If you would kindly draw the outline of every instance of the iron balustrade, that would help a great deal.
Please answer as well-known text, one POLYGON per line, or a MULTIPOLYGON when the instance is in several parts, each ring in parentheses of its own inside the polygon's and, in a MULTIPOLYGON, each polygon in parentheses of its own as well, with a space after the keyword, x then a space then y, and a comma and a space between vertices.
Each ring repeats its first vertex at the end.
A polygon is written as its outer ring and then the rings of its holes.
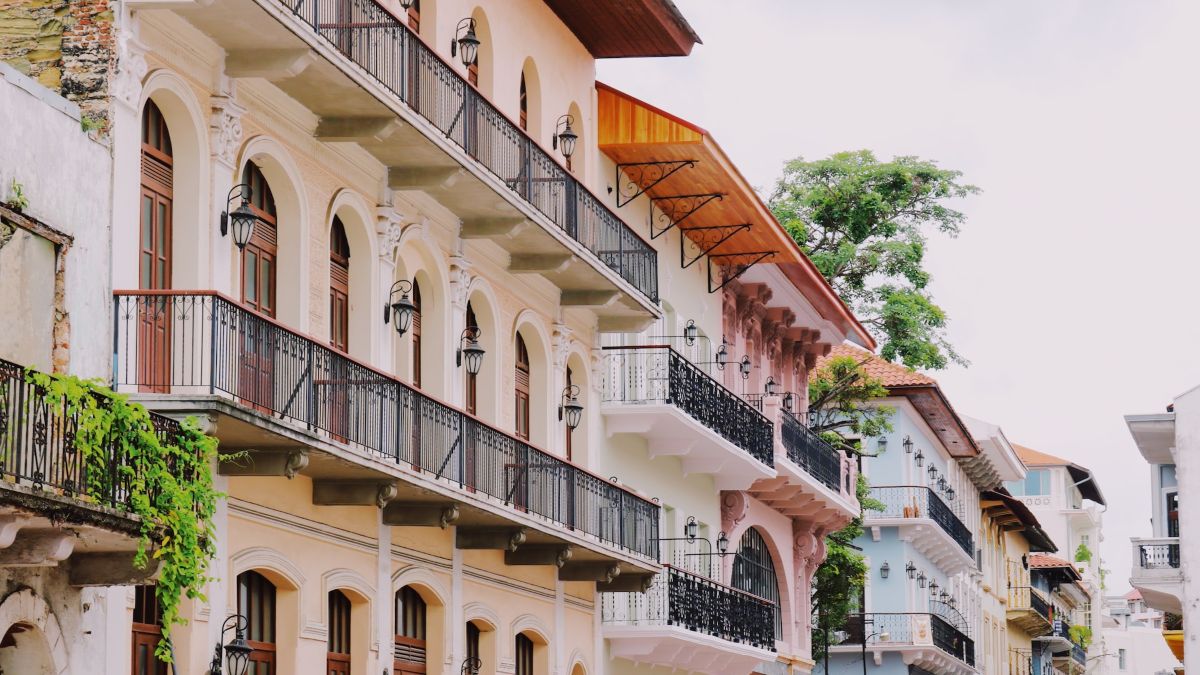
POLYGON ((842 630, 847 634, 841 645, 863 645, 864 632, 867 637, 867 645, 889 645, 908 646, 916 643, 914 639, 915 624, 924 619, 929 619, 932 641, 935 647, 974 667, 974 643, 964 630, 957 627, 950 621, 935 613, 867 613, 864 618, 863 614, 848 614, 842 630))
POLYGON ((370 456, 402 464, 440 480, 590 536, 598 541, 657 560, 659 506, 649 501, 435 399, 316 340, 308 338, 211 291, 127 291, 114 295, 114 385, 121 391, 190 395, 220 395, 247 409, 295 423, 330 440, 355 448, 370 456))
POLYGON ((1086 665, 1087 661, 1087 652, 1082 646, 1076 643, 1072 643, 1070 653, 1071 658, 1079 665, 1086 665))
POLYGON ((934 645, 943 651, 955 657, 971 666, 975 666, 974 642, 964 632, 940 616, 933 614, 931 618, 931 631, 934 645))
POLYGON ((970 531, 937 494, 932 489, 922 486, 882 486, 870 488, 871 496, 884 504, 884 511, 872 511, 868 518, 928 518, 932 520, 958 544, 969 556, 974 557, 973 537, 970 531))
POLYGON ((601 391, 603 403, 615 402, 636 404, 663 403, 674 406, 767 466, 774 467, 773 428, 772 422, 748 403, 669 346, 663 345, 605 347, 601 391))
MULTIPOLYGON (((1066 640, 1071 640, 1069 631, 1070 625, 1066 620, 1055 618, 1052 622, 1052 628, 1051 635, 1066 640)), ((1060 612, 1065 614, 1066 612, 1062 610, 1056 610, 1056 614, 1060 612)))
POLYGON ((689 631, 771 651, 775 651, 775 604, 758 596, 719 583, 709 578, 667 565, 662 573, 656 575, 646 593, 605 593, 602 602, 602 622, 616 625, 659 626, 679 626, 689 631))
POLYGON ((1142 544, 1138 545, 1140 565, 1141 569, 1180 569, 1180 546, 1177 542, 1168 544, 1142 544))
POLYGON ((279 0, 296 17, 467 154, 503 182, 511 190, 653 302, 658 300, 657 252, 522 129, 502 113, 396 17, 374 0, 279 0))
POLYGON ((799 466, 827 487, 836 492, 841 489, 843 467, 842 454, 809 428, 795 415, 786 411, 781 411, 780 421, 782 442, 789 460, 799 466))
POLYGON ((1048 622, 1052 621, 1053 616, 1050 603, 1037 590, 1030 586, 1010 586, 1008 590, 1008 607, 1012 610, 1030 610, 1040 615, 1048 622))
MULTIPOLYGON (((105 476, 88 475, 91 468, 76 443, 79 420, 78 412, 72 411, 64 397, 48 397, 46 389, 28 382, 26 367, 0 359, 0 480, 6 481, 132 513, 131 462, 129 453, 136 450, 114 436, 101 444, 99 457, 93 457, 91 466, 103 466, 105 476)), ((169 418, 150 413, 153 431, 161 441, 172 442, 181 433, 179 423, 169 418)), ((97 395, 97 403, 101 408, 107 405, 107 398, 97 395)))

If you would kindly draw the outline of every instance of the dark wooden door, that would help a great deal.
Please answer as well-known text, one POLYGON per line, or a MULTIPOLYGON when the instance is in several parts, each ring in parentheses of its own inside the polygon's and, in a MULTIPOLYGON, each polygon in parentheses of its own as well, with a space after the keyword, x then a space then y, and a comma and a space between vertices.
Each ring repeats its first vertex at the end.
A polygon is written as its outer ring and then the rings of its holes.
POLYGON ((254 650, 249 657, 250 665, 247 675, 276 675, 276 590, 273 584, 259 573, 251 571, 241 573, 237 578, 238 592, 238 612, 248 619, 248 628, 246 634, 247 642, 254 650))
POLYGON ((132 627, 132 655, 131 662, 133 675, 168 675, 168 665, 155 657, 155 650, 162 637, 161 624, 161 615, 154 585, 144 585, 135 587, 135 602, 132 627))
MULTIPOLYGON (((142 118, 140 218, 139 229, 139 290, 165 290, 171 288, 172 207, 173 195, 173 152, 168 128, 161 112, 153 101, 147 101, 142 118)), ((139 390, 146 392, 167 392, 170 384, 171 343, 171 300, 167 297, 147 297, 139 302, 138 369, 139 390)))
POLYGON ((327 675, 349 675, 351 666, 351 603, 348 597, 339 590, 329 591, 328 604, 329 621, 328 634, 327 675))
MULTIPOLYGON (((330 233, 330 345, 336 352, 347 353, 349 336, 349 272, 350 248, 342 221, 335 216, 330 233)), ((346 440, 350 426, 349 389, 351 385, 348 364, 344 359, 332 358, 319 395, 325 406, 326 429, 339 440, 346 440)))
POLYGON ((425 601, 413 588, 407 586, 397 591, 395 598, 395 626, 393 674, 398 675, 423 675, 426 671, 427 637, 426 614, 427 609, 425 601))
MULTIPOLYGON (((243 172, 242 182, 249 186, 251 207, 259 219, 254 228, 251 238, 241 255, 242 304, 262 316, 273 318, 276 312, 276 287, 278 240, 276 207, 271 190, 260 168, 252 162, 248 162, 243 172)), ((240 397, 248 404, 266 413, 273 411, 275 394, 274 379, 274 359, 279 332, 272 322, 249 316, 240 327, 240 352, 238 389, 240 397)))

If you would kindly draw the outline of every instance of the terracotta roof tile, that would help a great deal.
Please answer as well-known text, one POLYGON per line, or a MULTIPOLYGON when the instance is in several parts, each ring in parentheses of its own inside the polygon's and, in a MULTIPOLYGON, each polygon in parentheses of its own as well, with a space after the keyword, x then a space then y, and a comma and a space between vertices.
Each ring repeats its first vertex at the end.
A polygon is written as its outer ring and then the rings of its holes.
POLYGON ((1029 555, 1029 568, 1068 568, 1075 569, 1073 564, 1068 561, 1058 557, 1042 553, 1034 553, 1029 555))
POLYGON ((833 358, 850 356, 859 360, 868 359, 863 367, 870 376, 881 381, 886 386, 916 386, 925 385, 936 386, 937 382, 926 375, 917 372, 902 365, 889 362, 864 349, 855 346, 843 344, 833 347, 828 354, 818 359, 815 370, 823 367, 833 358))
POLYGON ((1027 466, 1066 466, 1072 464, 1071 461, 1014 443, 1013 442, 1012 446, 1022 461, 1027 466))
POLYGON ((1139 590, 1135 589, 1129 592, 1123 596, 1123 599, 1130 601, 1142 600, 1142 596, 1139 590))

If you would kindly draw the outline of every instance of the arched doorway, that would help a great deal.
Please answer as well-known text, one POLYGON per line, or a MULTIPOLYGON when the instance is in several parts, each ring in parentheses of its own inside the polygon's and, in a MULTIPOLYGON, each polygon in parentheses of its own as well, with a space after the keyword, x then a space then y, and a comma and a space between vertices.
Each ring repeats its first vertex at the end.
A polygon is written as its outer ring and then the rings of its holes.
POLYGON ((154 585, 140 585, 135 588, 135 601, 132 626, 132 675, 168 675, 168 665, 155 657, 155 650, 162 637, 161 623, 162 619, 154 585))
POLYGON ((238 601, 238 612, 248 620, 246 635, 247 642, 254 650, 250 655, 250 671, 258 675, 276 675, 276 587, 271 581, 256 571, 246 571, 237 576, 238 601))
POLYGON ((352 605, 350 599, 340 590, 329 591, 328 600, 327 675, 350 675, 351 669, 351 635, 352 605))
POLYGON ((398 675, 420 675, 426 673, 428 643, 427 608, 426 602, 412 586, 405 586, 395 593, 395 610, 394 621, 395 629, 393 674, 398 675))
POLYGON ((530 375, 531 367, 529 354, 526 343, 519 331, 515 337, 515 369, 514 373, 515 391, 515 409, 514 432, 517 437, 526 440, 530 439, 530 419, 531 415, 530 404, 530 375))
POLYGON ((777 638, 782 635, 782 626, 780 606, 781 596, 774 563, 769 549, 765 540, 756 528, 751 527, 742 535, 733 563, 730 585, 737 589, 747 592, 774 603, 774 614, 775 634, 777 638))
MULTIPOLYGON (((162 290, 171 288, 174 167, 173 148, 166 120, 154 101, 148 100, 143 110, 141 125, 141 167, 138 248, 138 289, 162 290)), ((165 392, 169 386, 171 338, 170 304, 168 298, 155 298, 141 304, 139 315, 139 337, 138 381, 143 392, 165 392)))
POLYGON ((349 306, 350 278, 350 246, 342 220, 338 216, 334 216, 330 233, 330 345, 342 353, 349 352, 350 311, 349 306))

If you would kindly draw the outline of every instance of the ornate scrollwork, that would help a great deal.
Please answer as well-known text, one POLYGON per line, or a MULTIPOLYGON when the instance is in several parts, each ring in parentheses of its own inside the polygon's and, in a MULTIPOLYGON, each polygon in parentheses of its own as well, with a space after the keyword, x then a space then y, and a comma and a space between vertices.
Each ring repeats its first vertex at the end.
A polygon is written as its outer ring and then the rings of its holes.
POLYGON ((713 293, 721 289, 734 280, 738 278, 756 264, 766 259, 776 255, 777 251, 759 251, 753 252, 722 254, 713 254, 708 256, 709 292, 713 293))
POLYGON ((656 197, 651 197, 652 202, 659 212, 657 216, 651 210, 650 221, 651 238, 655 239, 686 220, 706 205, 714 201, 723 200, 724 195, 720 193, 707 193, 705 194, 693 194, 656 197), (656 230, 656 222, 661 228, 656 230))
POLYGON ((686 234, 686 238, 696 245, 700 250, 695 256, 689 258, 686 253, 686 247, 683 236, 680 242, 680 265, 685 270, 705 256, 711 253, 722 244, 740 232, 751 229, 751 224, 736 224, 734 225, 726 225, 679 228, 686 234))
POLYGON ((646 162, 619 164, 615 168, 616 198, 617 207, 623 207, 685 167, 694 167, 697 160, 680 160, 676 161, 646 162))

